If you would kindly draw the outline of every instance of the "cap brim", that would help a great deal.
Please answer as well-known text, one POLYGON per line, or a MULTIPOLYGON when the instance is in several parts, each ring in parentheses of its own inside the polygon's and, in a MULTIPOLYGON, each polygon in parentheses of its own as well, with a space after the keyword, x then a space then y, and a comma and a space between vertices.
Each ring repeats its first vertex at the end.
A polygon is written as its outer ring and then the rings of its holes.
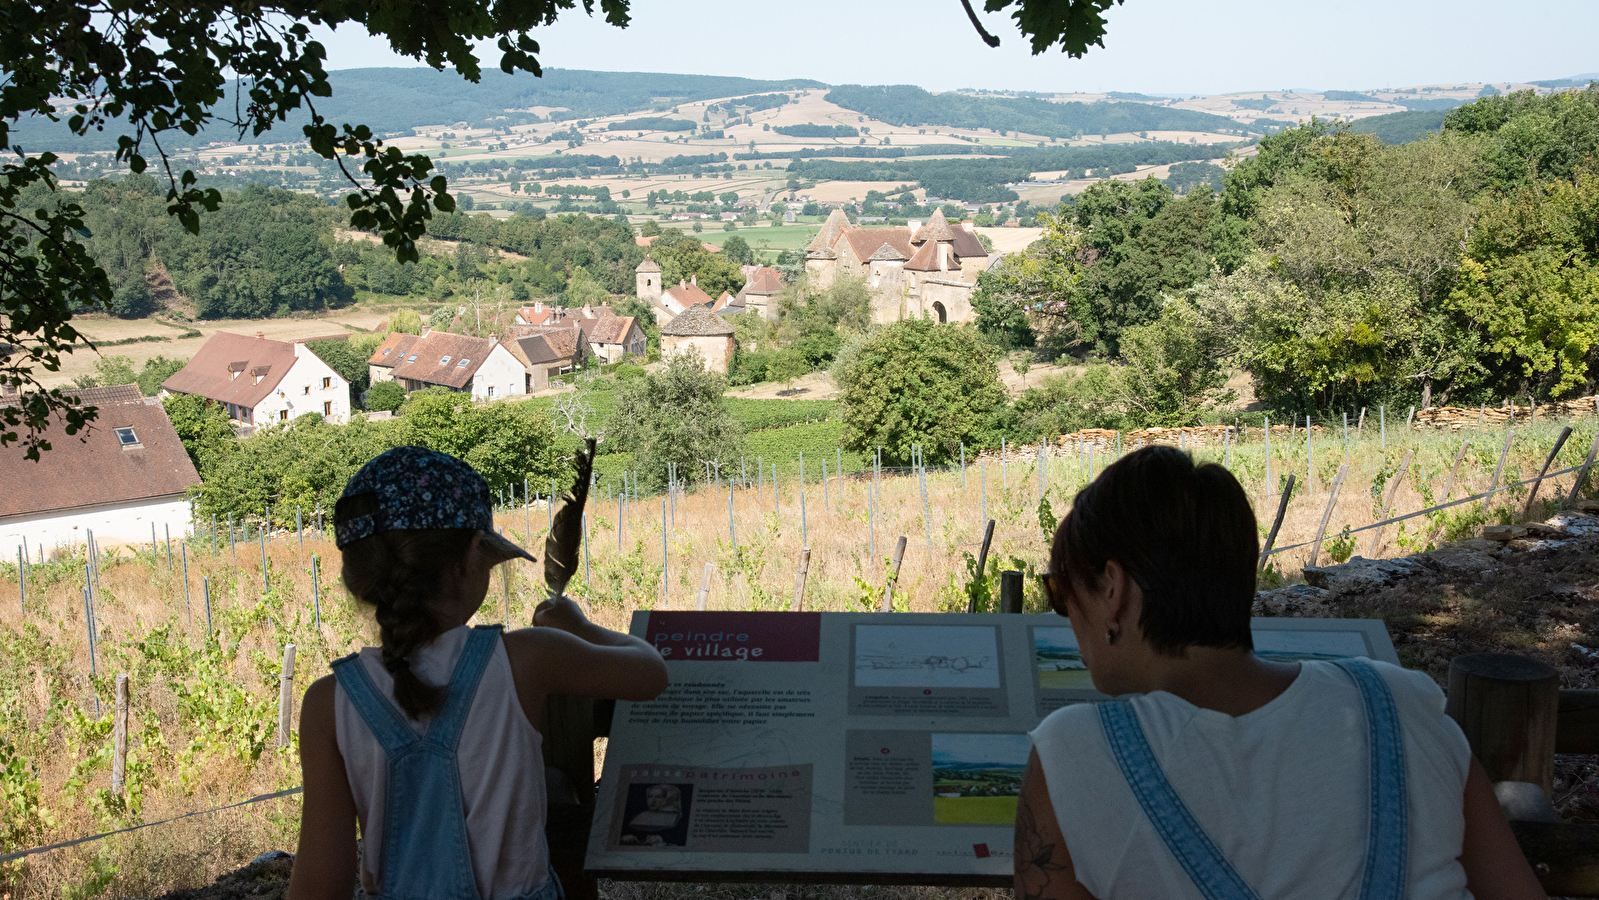
POLYGON ((490 553, 500 556, 502 561, 519 558, 532 562, 537 562, 536 558, 529 552, 498 533, 485 530, 481 531, 483 547, 490 553))

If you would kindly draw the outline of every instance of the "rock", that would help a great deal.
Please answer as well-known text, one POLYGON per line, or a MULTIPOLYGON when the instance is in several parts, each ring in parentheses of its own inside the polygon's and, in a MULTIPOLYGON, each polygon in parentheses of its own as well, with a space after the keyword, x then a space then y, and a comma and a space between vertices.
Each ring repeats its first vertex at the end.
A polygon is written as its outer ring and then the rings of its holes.
POLYGON ((1578 511, 1588 513, 1599 513, 1599 500, 1580 499, 1575 502, 1574 506, 1578 511))
POLYGON ((1512 525, 1483 526, 1481 535, 1484 539, 1506 542, 1526 537, 1528 529, 1524 526, 1512 525))
POLYGON ((1542 523, 1525 523, 1524 527, 1529 538, 1538 539, 1562 538, 1571 536, 1564 527, 1542 523))
POLYGON ((1355 556, 1342 565, 1325 567, 1307 566, 1303 570, 1305 579, 1309 584, 1336 593, 1347 593, 1384 586, 1402 578, 1421 573, 1426 567, 1410 558, 1375 560, 1355 556))
POLYGON ((1564 547, 1572 543, 1570 540, 1521 538, 1511 541, 1506 545, 1511 551, 1526 552, 1541 550, 1552 550, 1564 547))
POLYGON ((1491 553, 1498 553, 1503 547, 1497 543, 1489 541, 1480 541, 1487 545, 1488 553, 1479 547, 1472 547, 1465 544, 1448 545, 1420 555, 1417 559, 1451 575, 1464 574, 1475 574, 1497 566, 1497 561, 1491 553))
POLYGON ((1257 592, 1254 603, 1253 615, 1265 617, 1314 617, 1326 614, 1325 606, 1332 593, 1325 589, 1301 584, 1268 591, 1257 592))
POLYGON ((1547 520, 1546 524, 1558 527, 1564 530, 1567 535, 1576 536, 1592 534, 1599 534, 1599 517, 1569 513, 1560 513, 1547 520))

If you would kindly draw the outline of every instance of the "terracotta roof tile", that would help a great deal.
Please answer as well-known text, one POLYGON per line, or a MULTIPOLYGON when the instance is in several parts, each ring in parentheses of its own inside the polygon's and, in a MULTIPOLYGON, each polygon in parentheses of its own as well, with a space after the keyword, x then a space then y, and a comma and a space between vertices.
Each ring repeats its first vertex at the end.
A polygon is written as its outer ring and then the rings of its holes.
POLYGON ((594 321, 592 328, 587 331, 588 340, 593 343, 608 344, 622 344, 634 325, 634 317, 608 316, 594 321))
POLYGON ((296 360, 294 344, 219 331, 211 336, 184 368, 167 379, 161 387, 175 393, 195 394, 220 402, 252 407, 271 394, 296 360))
POLYGON ((37 463, 25 460, 23 448, 16 444, 0 451, 0 481, 7 485, 0 493, 0 517, 181 495, 201 481, 159 400, 150 397, 130 402, 109 402, 100 407, 94 427, 70 437, 57 430, 52 431, 52 446, 37 463), (130 428, 137 443, 125 447, 116 430, 130 428))
POLYGON ((954 234, 952 245, 955 255, 962 258, 972 258, 988 256, 976 234, 963 227, 952 228, 954 234))
POLYGON ((898 252, 901 259, 909 259, 914 255, 915 251, 911 244, 911 234, 908 228, 890 227, 892 228, 854 229, 844 234, 843 238, 848 241, 857 259, 865 261, 871 258, 885 245, 898 252))
POLYGON ((643 260, 634 270, 638 273, 659 273, 662 269, 647 253, 643 260))
POLYGON ((947 219, 940 208, 935 210, 927 222, 914 235, 911 242, 919 244, 926 241, 946 241, 954 239, 953 231, 949 225, 947 219))
POLYGON ((695 284, 680 282, 680 285, 663 291, 663 295, 669 295, 680 304, 686 307, 698 305, 708 306, 714 303, 714 299, 695 284))
POLYGON ((68 397, 77 397, 77 406, 93 406, 98 407, 113 403, 139 401, 143 397, 137 384, 127 384, 64 390, 64 395, 68 397))
POLYGON ((368 360, 368 364, 391 367, 397 365, 409 351, 410 346, 417 340, 417 336, 393 331, 375 350, 368 360))
POLYGON ((460 389, 471 383, 472 377, 493 349, 495 343, 488 339, 437 331, 433 331, 418 338, 411 346, 403 361, 394 367, 394 377, 401 378, 460 389))

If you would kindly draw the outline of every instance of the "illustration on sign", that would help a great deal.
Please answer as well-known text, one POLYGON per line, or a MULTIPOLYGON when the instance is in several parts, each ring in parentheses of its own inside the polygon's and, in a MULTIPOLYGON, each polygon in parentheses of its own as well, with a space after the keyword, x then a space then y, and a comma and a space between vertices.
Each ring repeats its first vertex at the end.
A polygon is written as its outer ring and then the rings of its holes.
POLYGON ((1000 684, 995 633, 992 627, 934 626, 885 626, 864 625, 856 627, 855 684, 859 686, 887 686, 949 688, 998 688, 1000 684))
POLYGON ((1022 780, 1030 753, 1031 743, 1027 734, 933 733, 931 739, 933 772, 934 820, 940 824, 983 824, 1009 826, 1015 821, 1022 780))

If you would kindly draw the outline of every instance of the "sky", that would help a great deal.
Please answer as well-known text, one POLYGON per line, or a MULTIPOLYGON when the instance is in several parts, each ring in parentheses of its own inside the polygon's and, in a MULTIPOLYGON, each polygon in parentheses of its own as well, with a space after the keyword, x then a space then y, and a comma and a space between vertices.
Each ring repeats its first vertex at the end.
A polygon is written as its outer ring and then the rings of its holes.
MULTIPOLYGON (((1281 0, 1234 0, 1225 4, 1190 0, 1130 0, 1109 12, 1106 45, 1075 61, 1057 51, 1034 58, 1013 22, 1003 13, 980 14, 1002 45, 992 50, 980 41, 957 0, 928 4, 902 0, 815 0, 799 5, 762 0, 633 0, 633 23, 623 31, 570 10, 553 26, 537 30, 541 65, 565 68, 814 79, 832 84, 915 84, 931 90, 978 88, 1058 92, 1111 90, 1180 95, 1280 89, 1363 90, 1436 83, 1521 81, 1560 78, 1599 71, 1599 2, 1585 0, 1344 0, 1340 3, 1286 3, 1281 0)), ((416 64, 361 31, 321 31, 330 69, 416 64)), ((480 53, 490 67, 498 61, 489 41, 480 53)))

